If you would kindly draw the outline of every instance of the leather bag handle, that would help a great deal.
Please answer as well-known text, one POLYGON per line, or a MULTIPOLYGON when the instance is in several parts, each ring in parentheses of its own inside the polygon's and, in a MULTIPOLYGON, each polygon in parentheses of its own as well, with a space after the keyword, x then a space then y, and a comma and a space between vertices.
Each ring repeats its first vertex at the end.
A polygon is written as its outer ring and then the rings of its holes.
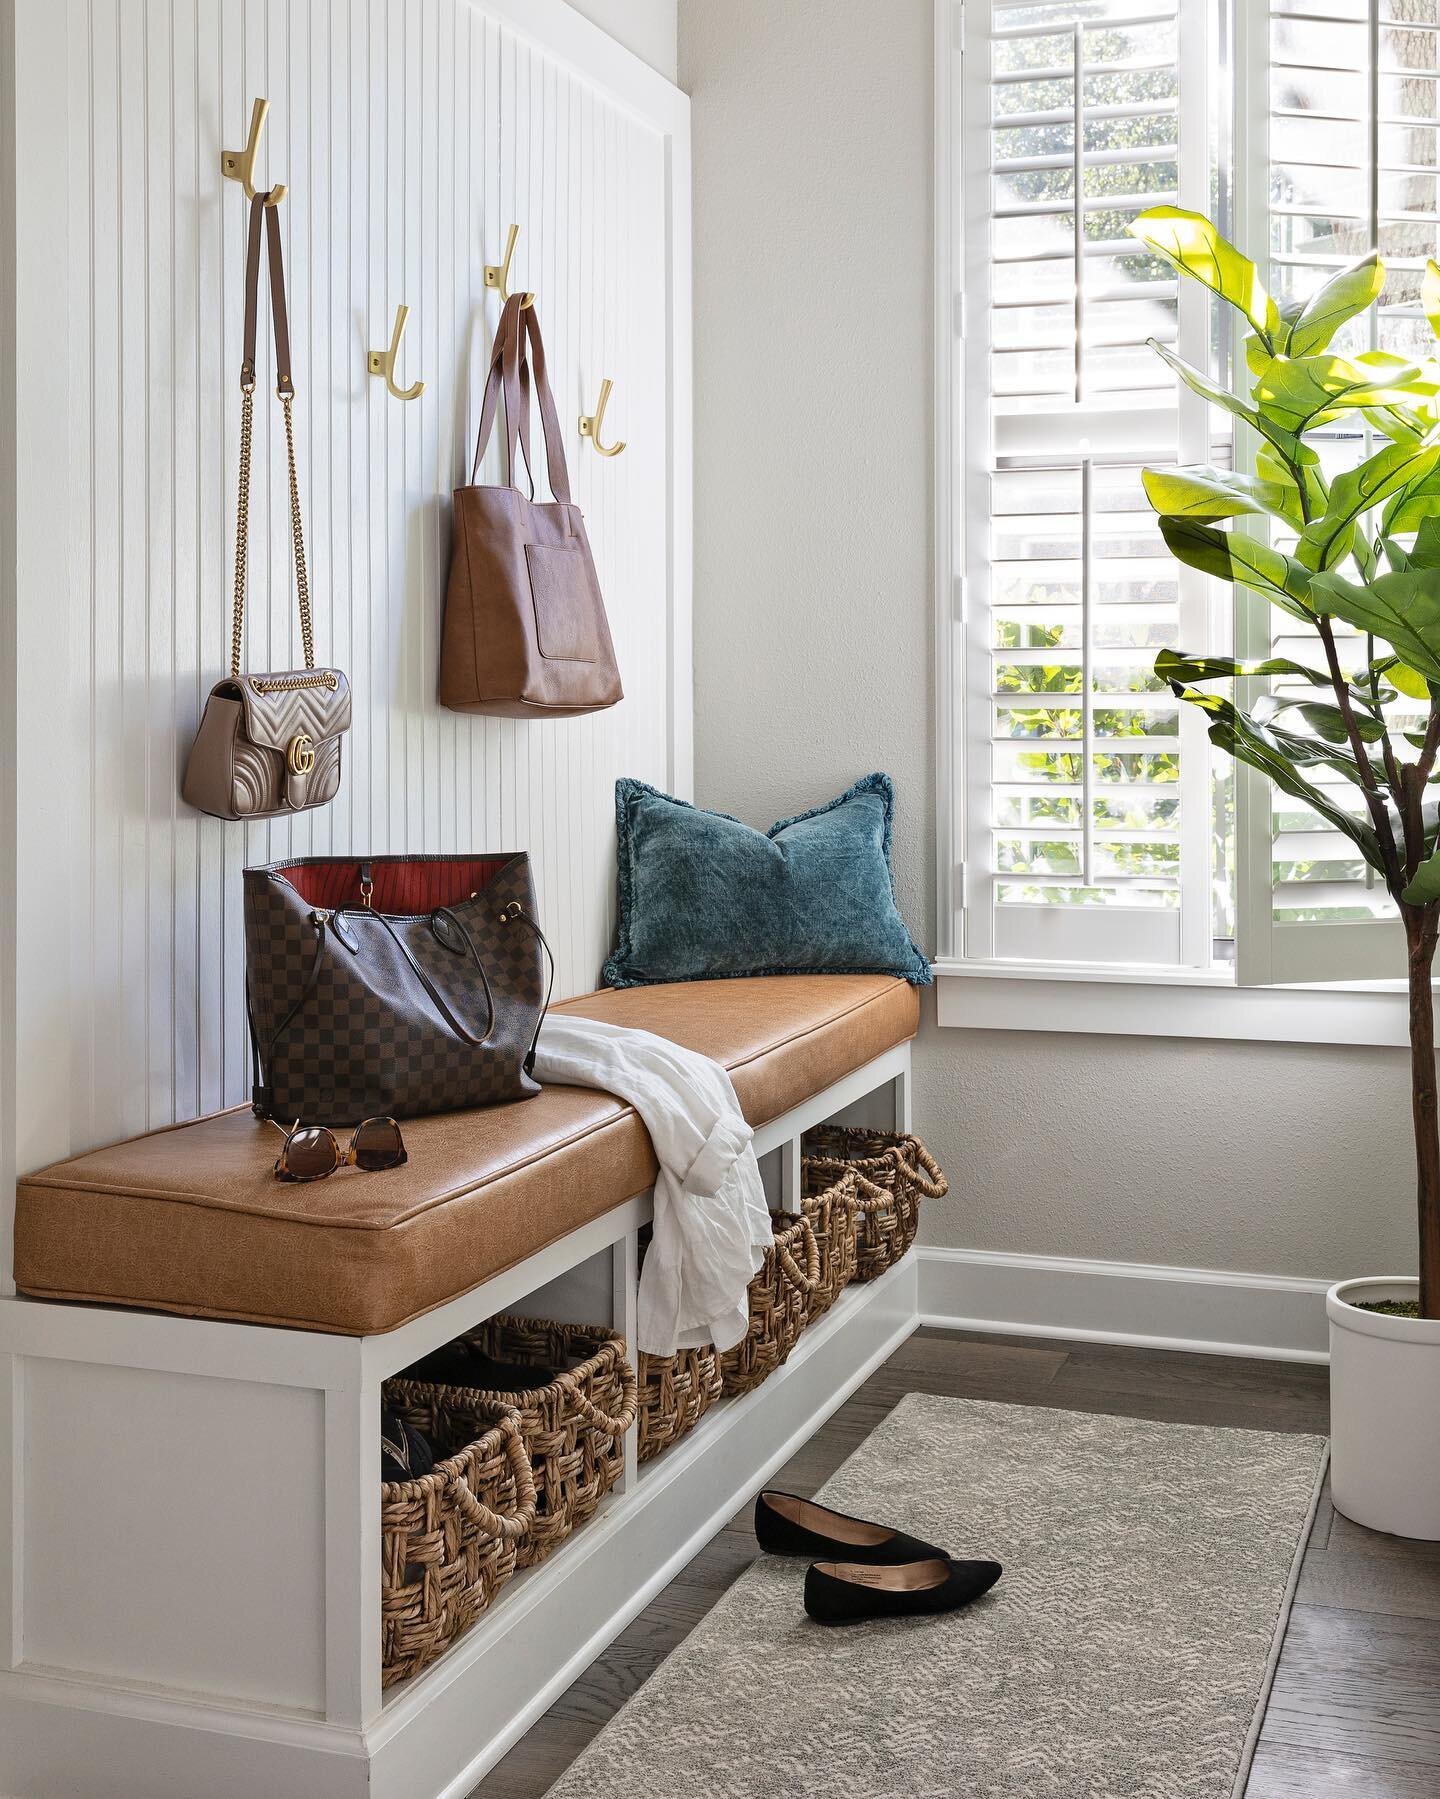
POLYGON ((348 917, 367 918, 380 923, 450 1029, 462 1041, 474 1048, 482 1047, 488 1040, 496 1022, 496 1010, 487 970, 465 926, 449 908, 436 908, 430 917, 431 928, 443 946, 444 940, 436 930, 435 919, 442 916, 458 931, 480 975, 487 1002, 488 1018, 484 1036, 477 1036, 456 1016, 449 1003, 417 960, 385 914, 367 907, 344 907, 331 914, 331 922, 341 942, 345 943, 345 922, 348 917))
POLYGON ((530 395, 532 380, 541 418, 550 490, 557 503, 571 504, 571 494, 562 433, 550 383, 543 341, 534 306, 523 307, 523 295, 516 295, 506 302, 497 331, 484 393, 470 483, 475 484, 503 391, 506 420, 506 483, 516 485, 516 449, 518 444, 533 498, 536 484, 529 446, 530 395))
POLYGON ((305 669, 314 669, 313 627, 297 473, 292 412, 294 391, 278 207, 267 207, 268 193, 258 193, 251 204, 247 244, 241 382, 242 397, 230 678, 239 679, 243 645, 248 559, 250 481, 258 325, 260 257, 262 220, 267 234, 270 295, 275 350, 276 390, 283 408, 291 511, 292 539, 305 669))
POLYGON ((518 294, 505 303, 495 335, 482 403, 481 414, 471 472, 471 485, 477 484, 480 464, 488 443, 503 390, 505 400, 506 484, 517 486, 515 460, 517 439, 523 456, 532 497, 534 493, 534 478, 529 459, 528 433, 528 379, 522 396, 518 376, 519 299, 518 294), (526 411, 522 420, 522 403, 526 411))

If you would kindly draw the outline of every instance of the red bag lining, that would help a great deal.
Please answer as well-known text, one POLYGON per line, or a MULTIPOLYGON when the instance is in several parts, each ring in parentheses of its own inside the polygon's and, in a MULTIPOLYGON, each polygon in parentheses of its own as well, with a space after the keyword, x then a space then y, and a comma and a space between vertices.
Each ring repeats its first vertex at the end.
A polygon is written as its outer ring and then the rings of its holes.
MULTIPOLYGON (((374 858, 368 860, 374 885, 369 904, 377 911, 394 914, 425 914, 441 906, 454 906, 487 887, 511 858, 507 857, 432 859, 374 858)), ((360 887, 362 859, 354 857, 309 860, 278 871, 309 905, 333 910, 365 903, 360 887)))

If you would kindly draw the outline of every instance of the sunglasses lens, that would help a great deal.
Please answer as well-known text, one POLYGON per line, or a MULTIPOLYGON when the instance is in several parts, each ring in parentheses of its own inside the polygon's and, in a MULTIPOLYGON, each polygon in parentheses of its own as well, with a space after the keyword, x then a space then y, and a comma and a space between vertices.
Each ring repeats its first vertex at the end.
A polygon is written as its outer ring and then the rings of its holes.
POLYGON ((363 1122, 356 1131, 354 1142, 356 1165, 363 1170, 374 1171, 392 1168, 406 1163, 407 1157, 398 1125, 391 1119, 376 1119, 363 1122))
POLYGON ((288 1140, 284 1156, 286 1170, 293 1178, 302 1180, 318 1178, 330 1174, 337 1165, 337 1149, 334 1138, 329 1131, 322 1128, 306 1127, 295 1132, 288 1140))

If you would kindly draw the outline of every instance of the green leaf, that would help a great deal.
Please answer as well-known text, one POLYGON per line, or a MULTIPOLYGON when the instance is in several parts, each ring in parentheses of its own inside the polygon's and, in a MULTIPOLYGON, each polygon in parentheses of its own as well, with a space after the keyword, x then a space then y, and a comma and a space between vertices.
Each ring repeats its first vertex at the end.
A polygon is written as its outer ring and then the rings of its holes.
POLYGON ((1430 426, 1423 417, 1397 403, 1382 407, 1361 407, 1362 415, 1375 431, 1393 441, 1417 444, 1427 436, 1430 426))
POLYGON ((1306 508, 1312 518, 1324 510, 1328 497, 1327 490, 1316 468, 1307 466, 1299 471, 1305 483, 1306 507, 1302 508, 1299 488, 1289 466, 1272 443, 1262 439, 1256 447, 1256 474, 1268 489, 1277 489, 1281 500, 1282 515, 1298 534, 1306 523, 1306 508))
MULTIPOLYGON (((1252 717, 1258 723, 1270 724, 1284 712, 1297 712, 1309 728, 1326 741, 1333 744, 1349 743, 1349 732, 1343 712, 1337 705, 1318 703, 1299 696, 1269 694, 1258 698, 1252 708, 1252 717)), ((1355 716, 1356 733, 1365 742, 1378 742, 1384 734, 1384 724, 1368 712, 1355 716)))
POLYGON ((1421 306, 1436 336, 1440 338, 1440 266, 1433 258, 1427 262, 1421 285, 1421 306))
POLYGON ((1440 448, 1417 450, 1393 443, 1332 481, 1325 515, 1305 527, 1296 550, 1297 558, 1309 569, 1329 569, 1341 561, 1350 549, 1357 518, 1393 494, 1414 489, 1435 471, 1440 461, 1440 448))
POLYGON ((1440 389, 1440 368, 1433 359, 1419 359, 1407 358, 1391 352, 1376 349, 1359 352, 1350 359, 1355 365, 1368 372, 1378 384, 1394 387, 1397 393, 1431 399, 1440 389))
POLYGON ((1405 572, 1410 566, 1410 558, 1407 550, 1395 540, 1387 535, 1382 534, 1378 541, 1378 547, 1383 549, 1393 572, 1405 572))
POLYGON ((1285 349, 1290 356, 1306 356, 1325 349, 1341 325, 1368 309, 1378 299, 1384 283, 1384 270, 1377 253, 1373 252, 1331 277, 1308 300, 1291 327, 1285 349))
POLYGON ((1285 658, 1273 658, 1258 662, 1244 662, 1225 657, 1191 657, 1180 651, 1167 648, 1158 652, 1154 665, 1155 676, 1173 686, 1217 679, 1287 676, 1303 679, 1315 686, 1329 689, 1331 681, 1328 673, 1285 658))
POLYGON ((1225 532, 1192 520, 1162 516, 1159 523, 1166 545, 1179 560, 1217 578, 1246 585, 1263 594, 1283 610, 1311 625, 1314 612, 1309 603, 1311 573, 1292 557, 1237 532, 1225 532))
POLYGON ((1395 658, 1384 671, 1386 679, 1401 693, 1408 697, 1428 702, 1430 698, 1430 689, 1425 679, 1420 673, 1395 658))
POLYGON ((1391 495, 1382 518, 1382 532, 1389 536, 1416 531, 1425 519, 1440 515, 1440 470, 1433 462, 1422 475, 1404 484, 1391 495))
POLYGON ((1412 546, 1409 553, 1409 564, 1412 569, 1440 569, 1440 518, 1431 513, 1421 520, 1412 546))
POLYGON ((1221 236, 1212 223, 1201 214, 1168 205, 1152 208, 1138 216, 1128 228, 1130 233, 1179 270, 1197 280, 1239 310, 1261 336, 1274 348, 1282 328, 1278 308, 1263 286, 1254 263, 1221 236))
POLYGON ((1411 879, 1402 890, 1401 897, 1407 904, 1420 905, 1440 899, 1440 852, 1436 852, 1419 865, 1411 879))
POLYGON ((1391 358, 1392 366, 1369 366, 1357 360, 1324 354, 1298 358, 1276 357, 1260 375, 1252 392, 1263 418, 1294 436, 1346 408, 1379 406, 1402 397, 1421 375, 1417 365, 1391 358))
POLYGON ((1422 802, 1422 820, 1425 842, 1432 852, 1427 859, 1418 866, 1407 885, 1401 890, 1401 897, 1406 903, 1420 905, 1440 900, 1440 847, 1436 847, 1436 833, 1437 819, 1434 801, 1422 802))
POLYGON ((1372 659, 1363 670, 1357 671, 1347 683, 1350 693, 1358 702, 1376 712, 1399 697, 1399 689, 1386 683, 1386 678, 1395 667, 1403 667, 1398 658, 1391 654, 1372 659))
POLYGON ((1274 348, 1265 340, 1253 333, 1246 333, 1243 342, 1246 367, 1252 375, 1259 377, 1276 358, 1276 355, 1282 353, 1278 344, 1274 348))
POLYGON ((1405 573, 1388 573, 1363 586, 1350 584, 1333 571, 1314 574, 1310 595, 1316 609, 1333 614, 1387 642, 1405 664, 1428 679, 1440 681, 1440 569, 1413 567, 1405 573))
POLYGON ((1221 519, 1246 514, 1270 513, 1283 518, 1283 496, 1275 484, 1203 464, 1177 469, 1143 469, 1142 484, 1153 508, 1159 514, 1207 519, 1221 519))
POLYGON ((1319 764, 1344 767, 1352 778, 1359 778, 1353 761, 1297 735, 1248 717, 1220 695, 1185 689, 1179 697, 1210 713, 1209 738, 1238 761, 1258 769, 1283 791, 1301 800, 1358 846, 1366 860, 1383 873, 1385 864, 1374 828, 1338 806, 1328 792, 1305 779, 1299 768, 1319 764))
POLYGON ((1292 464, 1318 464, 1318 455, 1284 424, 1268 417, 1259 409, 1212 380, 1201 371, 1186 363, 1165 345, 1152 337, 1146 342, 1194 392, 1249 423, 1273 444, 1292 464))

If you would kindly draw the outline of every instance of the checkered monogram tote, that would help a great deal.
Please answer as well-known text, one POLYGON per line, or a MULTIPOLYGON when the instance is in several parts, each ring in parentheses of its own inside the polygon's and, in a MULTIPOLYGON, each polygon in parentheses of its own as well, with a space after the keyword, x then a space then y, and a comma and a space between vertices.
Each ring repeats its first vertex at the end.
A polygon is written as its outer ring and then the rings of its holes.
POLYGON ((524 852, 489 856, 310 857, 249 869, 244 874, 247 997, 254 1069, 253 1110, 282 1123, 352 1124, 370 1116, 406 1117, 530 1098, 540 1090, 532 1075, 535 1047, 553 979, 553 959, 538 925, 529 857, 524 852))

